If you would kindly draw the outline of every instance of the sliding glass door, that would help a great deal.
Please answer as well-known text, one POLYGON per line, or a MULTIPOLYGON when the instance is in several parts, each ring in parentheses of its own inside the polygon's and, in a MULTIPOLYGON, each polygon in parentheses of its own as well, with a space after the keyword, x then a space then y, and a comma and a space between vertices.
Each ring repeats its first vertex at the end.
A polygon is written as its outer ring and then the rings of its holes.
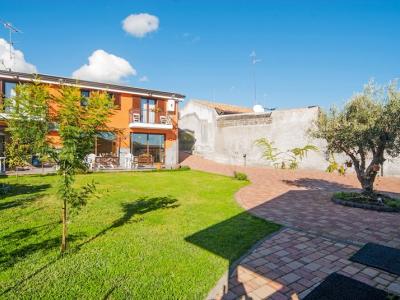
POLYGON ((135 133, 131 133, 131 153, 135 156, 139 156, 144 154, 152 156, 153 162, 158 163, 164 163, 165 143, 165 139, 164 135, 160 134, 151 134, 135 133))

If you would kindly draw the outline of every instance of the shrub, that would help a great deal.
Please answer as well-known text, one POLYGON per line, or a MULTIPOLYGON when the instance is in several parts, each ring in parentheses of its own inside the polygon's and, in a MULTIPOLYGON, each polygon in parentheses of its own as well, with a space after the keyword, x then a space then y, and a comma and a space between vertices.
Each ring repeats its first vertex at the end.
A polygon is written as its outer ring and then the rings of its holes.
POLYGON ((244 181, 248 180, 247 175, 245 173, 237 172, 235 170, 234 175, 234 177, 235 179, 244 181))

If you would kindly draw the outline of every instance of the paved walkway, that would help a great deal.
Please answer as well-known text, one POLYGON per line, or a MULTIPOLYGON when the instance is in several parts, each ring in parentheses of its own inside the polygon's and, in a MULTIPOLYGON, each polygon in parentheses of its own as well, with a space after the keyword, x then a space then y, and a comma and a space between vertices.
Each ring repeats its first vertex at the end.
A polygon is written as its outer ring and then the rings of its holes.
MULTIPOLYGON (((356 190, 359 186, 357 179, 351 174, 344 176, 309 170, 278 170, 265 168, 239 167, 218 164, 192 155, 184 160, 183 164, 195 169, 232 176, 233 171, 245 172, 252 183, 236 193, 236 200, 252 214, 286 226, 283 230, 260 244, 229 274, 229 278, 223 278, 210 295, 210 298, 237 299, 296 299, 303 296, 332 272, 338 272, 377 287, 400 294, 400 277, 376 269, 353 263, 348 260, 361 246, 368 242, 374 242, 400 248, 400 215, 393 213, 382 213, 337 205, 329 201, 333 191, 342 190, 356 190)), ((382 177, 376 180, 376 189, 397 195, 400 190, 400 178, 382 177)))

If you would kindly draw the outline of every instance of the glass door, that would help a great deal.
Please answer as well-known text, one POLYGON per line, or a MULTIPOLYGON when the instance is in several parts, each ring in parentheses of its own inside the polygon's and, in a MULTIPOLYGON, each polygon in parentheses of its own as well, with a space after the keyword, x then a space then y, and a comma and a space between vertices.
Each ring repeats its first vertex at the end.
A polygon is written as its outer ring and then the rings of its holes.
POLYGON ((144 123, 156 123, 156 100, 150 99, 141 99, 141 122, 144 123))
POLYGON ((160 134, 153 134, 131 133, 131 153, 135 156, 139 156, 144 154, 149 155, 153 158, 153 163, 164 163, 165 147, 165 139, 164 135, 160 134))

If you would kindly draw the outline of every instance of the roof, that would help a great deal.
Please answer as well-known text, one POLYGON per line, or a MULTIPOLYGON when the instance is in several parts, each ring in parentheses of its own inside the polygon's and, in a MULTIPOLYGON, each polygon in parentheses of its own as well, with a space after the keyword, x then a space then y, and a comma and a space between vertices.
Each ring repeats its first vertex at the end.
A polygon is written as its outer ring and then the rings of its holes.
POLYGON ((233 105, 221 103, 212 102, 204 100, 198 100, 194 99, 196 100, 191 100, 202 105, 215 109, 218 114, 220 115, 224 114, 228 114, 245 113, 252 112, 254 111, 250 108, 233 105))
POLYGON ((171 98, 178 101, 182 101, 186 97, 183 95, 178 93, 154 90, 134 87, 123 85, 118 85, 110 83, 104 83, 82 80, 75 79, 64 77, 41 74, 33 74, 0 70, 0 78, 7 78, 12 80, 27 81, 31 81, 36 78, 40 78, 40 81, 44 83, 55 84, 61 85, 62 84, 69 85, 73 85, 82 88, 95 89, 100 90, 104 90, 112 92, 116 92, 139 95, 142 96, 164 98, 168 99, 171 98))

